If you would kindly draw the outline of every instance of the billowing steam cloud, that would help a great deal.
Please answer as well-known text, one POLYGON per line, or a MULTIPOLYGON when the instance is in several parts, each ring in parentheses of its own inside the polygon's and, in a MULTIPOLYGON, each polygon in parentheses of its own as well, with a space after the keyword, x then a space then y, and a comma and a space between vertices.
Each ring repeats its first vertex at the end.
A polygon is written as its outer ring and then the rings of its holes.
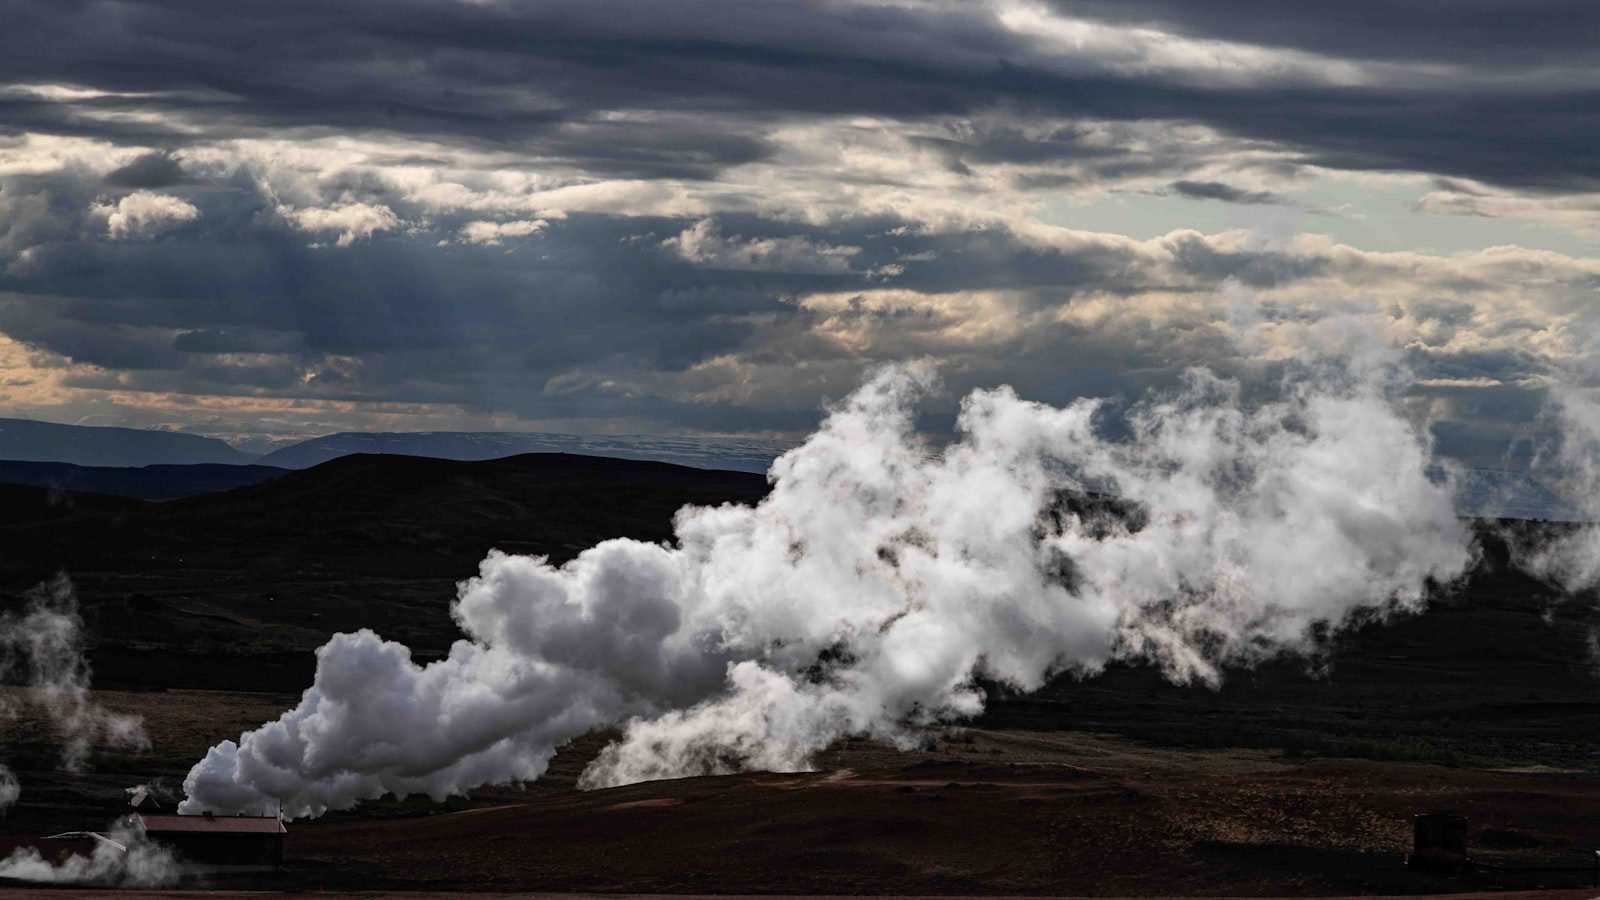
MULTIPOLYGON (((0 681, 20 680, 27 686, 22 700, 44 713, 61 743, 61 766, 68 771, 81 771, 92 746, 138 749, 149 746, 138 717, 112 713, 89 700, 90 668, 84 655, 83 626, 73 585, 64 574, 29 591, 23 612, 0 614, 0 681)), ((15 802, 21 793, 14 774, 0 765, 0 812, 15 802)), ((0 706, 0 720, 14 718, 19 710, 13 705, 0 706)))
POLYGON ((213 748, 187 777, 185 811, 273 811, 307 817, 391 792, 442 797, 482 784, 536 779, 562 743, 604 724, 626 723, 625 734, 584 773, 586 787, 737 769, 799 769, 817 749, 846 734, 908 741, 906 726, 979 712, 981 678, 1030 691, 1056 672, 1094 673, 1115 657, 1153 661, 1173 680, 1216 682, 1223 664, 1250 664, 1279 652, 1317 650, 1317 635, 1360 614, 1415 609, 1430 582, 1453 579, 1472 560, 1468 535, 1452 511, 1451 486, 1429 479, 1430 445, 1424 433, 1396 413, 1381 384, 1358 376, 1301 378, 1272 403, 1248 405, 1236 385, 1197 370, 1178 393, 1149 399, 1124 416, 1132 440, 1107 439, 1103 405, 1088 400, 1061 409, 1020 400, 1009 388, 974 392, 962 402, 958 440, 939 453, 922 444, 912 426, 919 398, 934 386, 930 369, 916 365, 881 370, 830 414, 814 436, 773 464, 771 495, 756 507, 685 508, 677 515, 673 545, 607 540, 557 568, 538 558, 491 553, 461 590, 453 614, 466 636, 443 660, 419 667, 405 647, 367 631, 338 635, 319 650, 315 683, 282 718, 213 748), (1084 484, 1110 484, 1131 513, 1067 497, 1084 484))

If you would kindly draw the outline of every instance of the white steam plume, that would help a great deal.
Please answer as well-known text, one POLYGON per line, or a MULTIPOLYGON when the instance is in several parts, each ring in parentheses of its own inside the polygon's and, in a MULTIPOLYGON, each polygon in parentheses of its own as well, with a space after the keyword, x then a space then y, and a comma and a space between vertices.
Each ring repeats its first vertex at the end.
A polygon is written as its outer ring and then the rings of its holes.
MULTIPOLYGON (((90 749, 96 745, 132 749, 148 747, 140 718, 111 712, 90 700, 90 668, 84 654, 83 623, 73 585, 64 574, 29 591, 22 613, 0 613, 0 681, 19 679, 27 686, 23 700, 44 714, 61 742, 61 766, 68 771, 82 771, 90 749)), ((14 774, 0 765, 0 812, 17 800, 20 791, 14 774)), ((13 705, 0 708, 0 720, 14 718, 18 711, 13 705)))
POLYGON ((109 887, 152 888, 172 886, 178 882, 181 874, 180 865, 169 850, 147 839, 141 830, 120 826, 96 842, 90 855, 73 854, 62 860, 47 859, 33 847, 19 848, 0 862, 0 877, 38 883, 87 885, 109 887))
POLYGON ((980 678, 1031 691, 1056 672, 1094 673, 1114 658, 1153 660, 1172 680, 1216 682, 1224 664, 1252 664, 1279 652, 1317 650, 1317 635, 1362 613, 1417 609, 1430 580, 1452 580, 1471 560, 1469 536, 1452 511, 1451 486, 1428 479, 1431 450, 1426 434, 1400 416, 1375 378, 1317 375, 1286 386, 1282 400, 1252 407, 1233 383, 1194 371, 1177 394, 1147 400, 1125 416, 1132 440, 1105 438, 1100 403, 1084 400, 1061 409, 1021 400, 1008 388, 973 392, 962 404, 957 442, 935 454, 919 440, 913 426, 916 403, 934 385, 928 366, 882 369, 831 413, 814 436, 773 464, 771 494, 757 506, 687 507, 677 514, 673 545, 607 540, 557 568, 540 559, 491 552, 452 608, 464 634, 445 660, 419 667, 405 648, 367 631, 337 635, 319 651, 315 684, 278 720, 215 747, 189 772, 183 811, 282 811, 295 818, 390 793, 443 797, 481 784, 535 779, 561 744, 598 726, 626 721, 626 732, 582 776, 585 787, 737 769, 803 769, 814 752, 848 733, 905 741, 907 725, 980 712, 980 678), (1067 505, 1062 490, 1106 482, 1138 510, 1130 518, 1067 505))
POLYGON ((14 773, 4 765, 0 765, 0 815, 7 813, 20 797, 20 786, 14 773))
POLYGON ((1564 501, 1587 519, 1587 523, 1537 543, 1513 542, 1518 565, 1571 593, 1600 586, 1600 507, 1600 404, 1576 387, 1564 383, 1552 389, 1545 413, 1556 422, 1560 442, 1541 453, 1534 463, 1534 470, 1564 501))

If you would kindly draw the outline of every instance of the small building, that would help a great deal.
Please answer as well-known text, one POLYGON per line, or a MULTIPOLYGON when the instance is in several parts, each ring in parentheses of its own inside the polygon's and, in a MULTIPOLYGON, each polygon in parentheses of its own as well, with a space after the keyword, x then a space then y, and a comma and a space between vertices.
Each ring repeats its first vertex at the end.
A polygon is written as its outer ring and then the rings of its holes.
POLYGON ((138 812, 128 814, 127 825, 142 828, 148 838, 173 850, 185 863, 204 868, 216 867, 232 870, 277 868, 282 866, 285 826, 277 816, 224 816, 211 814, 191 815, 138 812))
POLYGON ((1468 820, 1462 815, 1445 812, 1416 815, 1413 820, 1413 850, 1407 861, 1408 866, 1419 869, 1429 869, 1437 871, 1457 872, 1468 863, 1468 820))

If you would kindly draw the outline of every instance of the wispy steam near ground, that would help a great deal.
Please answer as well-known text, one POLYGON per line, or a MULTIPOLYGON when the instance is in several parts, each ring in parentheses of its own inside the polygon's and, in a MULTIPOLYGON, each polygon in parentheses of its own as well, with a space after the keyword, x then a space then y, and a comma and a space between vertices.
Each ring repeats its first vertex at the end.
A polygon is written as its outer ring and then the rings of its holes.
MULTIPOLYGON (((1547 414, 1557 421, 1558 443, 1546 449, 1535 462, 1535 469, 1542 478, 1576 506, 1576 510, 1590 523, 1600 522, 1600 404, 1574 388, 1562 387, 1552 391, 1547 414)), ((1569 591, 1580 591, 1600 586, 1600 528, 1576 528, 1536 547, 1520 547, 1519 565, 1569 591)))
POLYGON ((846 734, 910 741, 906 726, 977 713, 983 706, 980 678, 1030 691, 1055 672, 1095 673, 1111 659, 1149 660, 1175 681, 1217 681, 1223 665, 1318 649, 1319 636, 1359 615, 1416 609, 1429 583, 1456 578, 1472 560, 1470 538, 1452 511, 1451 486, 1428 478, 1432 450, 1425 432, 1395 411, 1384 366, 1298 367, 1272 402, 1247 403, 1234 383, 1194 370, 1177 393, 1149 397, 1119 417, 1089 399, 1060 408, 1024 401, 1008 388, 975 391, 963 401, 957 441, 932 453, 913 429, 918 400, 937 386, 929 366, 882 368, 831 412, 812 438, 774 463, 772 494, 756 507, 684 508, 673 545, 607 540, 557 568, 538 558, 491 553, 461 590, 453 613, 466 636, 444 660, 419 667, 406 647, 366 631, 337 635, 319 650, 315 683, 282 718, 213 748, 187 777, 185 811, 282 811, 290 817, 313 816, 390 792, 441 797, 487 783, 535 780, 562 743, 602 725, 625 724, 625 734, 583 774, 586 787, 740 769, 800 769, 821 747, 846 734), (1135 513, 1125 517, 1063 495, 1081 484, 1110 484, 1135 513), (1109 439, 1115 424, 1132 439, 1109 439))
POLYGON ((20 795, 20 786, 14 773, 6 766, 0 764, 0 814, 3 814, 15 804, 20 795))
MULTIPOLYGON (((0 613, 0 680, 20 679, 28 688, 24 702, 35 706, 47 716, 61 744, 61 766, 68 771, 81 771, 92 746, 138 748, 149 746, 139 718, 109 712, 89 699, 90 670, 84 654, 83 624, 73 586, 65 574, 28 592, 26 608, 20 613, 0 613)), ((0 812, 12 805, 21 793, 13 773, 0 765, 0 812)), ((0 721, 14 717, 17 709, 0 704, 0 721)))
POLYGON ((73 854, 58 862, 48 859, 32 848, 21 848, 0 862, 0 877, 38 883, 67 884, 145 888, 171 886, 179 880, 180 866, 171 852, 146 838, 142 832, 126 828, 110 830, 89 855, 73 854))
MULTIPOLYGON (((139 718, 111 712, 90 701, 90 669, 84 653, 84 625, 73 586, 65 574, 29 592, 23 612, 0 614, 0 680, 20 679, 27 687, 23 702, 33 705, 48 718, 61 745, 60 767, 68 771, 82 771, 92 747, 139 749, 150 745, 139 718)), ((38 882, 153 887, 175 883, 178 870, 170 854, 145 840, 142 834, 125 828, 113 831, 89 856, 73 855, 58 863, 29 848, 22 848, 0 861, 0 877, 38 882)), ((22 790, 13 772, 0 765, 0 812, 16 802, 22 790)), ((0 721, 15 716, 16 708, 0 706, 0 721)))

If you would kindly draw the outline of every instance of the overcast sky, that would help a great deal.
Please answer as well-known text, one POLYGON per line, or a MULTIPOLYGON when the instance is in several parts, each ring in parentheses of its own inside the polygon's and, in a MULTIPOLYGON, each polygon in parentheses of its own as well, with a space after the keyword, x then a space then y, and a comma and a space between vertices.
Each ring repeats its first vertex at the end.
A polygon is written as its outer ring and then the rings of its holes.
POLYGON ((731 0, 727 2, 454 0, 0 1, 0 413, 67 422, 172 427, 252 445, 339 430, 520 430, 798 434, 877 361, 934 357, 954 398, 969 387, 1009 382, 1028 398, 1130 397, 1195 365, 1262 380, 1313 338, 1356 324, 1401 349, 1416 376, 1406 401, 1456 455, 1490 459, 1533 420, 1552 381, 1591 379, 1600 294, 1600 49, 1592 0, 1354 0, 1318 5, 1246 0, 731 0))

